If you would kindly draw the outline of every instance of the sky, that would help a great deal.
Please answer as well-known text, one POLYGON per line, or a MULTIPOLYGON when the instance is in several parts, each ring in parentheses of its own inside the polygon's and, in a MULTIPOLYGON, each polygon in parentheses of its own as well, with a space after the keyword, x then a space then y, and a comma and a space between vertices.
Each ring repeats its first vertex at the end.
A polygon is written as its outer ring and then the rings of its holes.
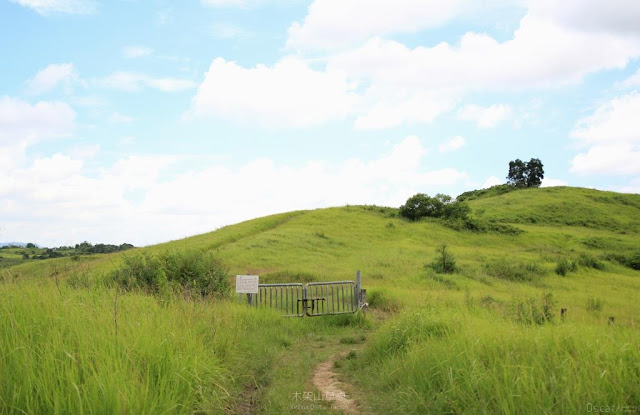
POLYGON ((543 186, 569 185, 632 193, 640 193, 640 5, 637 0, 487 0, 182 0, 0 0, 0 241, 32 242, 47 246, 72 245, 83 241, 143 245, 178 239, 272 213, 354 204, 399 206, 415 193, 458 195, 463 192, 506 182, 509 160, 540 158, 546 171, 543 186))

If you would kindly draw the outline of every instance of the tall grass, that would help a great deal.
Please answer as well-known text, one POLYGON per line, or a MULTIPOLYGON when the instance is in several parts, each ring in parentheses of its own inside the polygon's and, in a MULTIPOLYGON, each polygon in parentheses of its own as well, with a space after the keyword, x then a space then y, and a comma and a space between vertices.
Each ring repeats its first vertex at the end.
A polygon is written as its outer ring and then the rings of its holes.
POLYGON ((392 414, 465 413, 586 413, 588 404, 602 406, 636 406, 640 400, 640 353, 637 331, 621 328, 588 326, 577 324, 550 324, 542 326, 525 326, 513 323, 485 310, 450 309, 446 314, 437 308, 416 313, 409 313, 386 325, 376 334, 363 354, 355 360, 351 368, 359 386, 366 390, 375 412, 392 414))
POLYGON ((291 345, 296 338, 310 332, 320 332, 331 329, 327 324, 349 325, 349 321, 330 321, 285 319, 267 310, 256 311, 241 305, 219 301, 189 301, 176 297, 167 302, 148 296, 132 293, 117 293, 98 286, 91 290, 73 289, 63 284, 59 292, 52 284, 6 284, 0 284, 0 387, 0 413, 86 414, 107 413, 160 414, 222 413, 242 398, 243 385, 259 383, 272 364, 273 357, 291 345))

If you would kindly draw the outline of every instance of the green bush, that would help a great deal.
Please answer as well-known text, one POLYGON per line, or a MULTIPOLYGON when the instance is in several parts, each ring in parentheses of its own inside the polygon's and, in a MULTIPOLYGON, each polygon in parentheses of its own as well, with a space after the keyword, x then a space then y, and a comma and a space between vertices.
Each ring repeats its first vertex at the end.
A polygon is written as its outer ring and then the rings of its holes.
POLYGON ((445 226, 458 231, 467 231, 479 233, 484 233, 488 232, 511 235, 517 235, 523 233, 523 230, 510 225, 485 220, 477 218, 468 217, 463 219, 458 218, 450 219, 444 221, 445 226))
POLYGON ((160 256, 160 260, 165 271, 169 281, 190 292, 198 294, 204 297, 209 296, 224 296, 229 293, 230 287, 227 270, 215 256, 209 252, 204 253, 196 250, 188 250, 186 251, 169 251, 164 253, 160 256))
POLYGON ((582 266, 599 270, 604 270, 605 266, 603 262, 598 260, 589 254, 585 253, 582 253, 578 259, 578 263, 582 266))
POLYGON ((441 244, 436 250, 437 256, 429 266, 437 273, 441 274, 445 274, 454 273, 457 269, 455 257, 448 251, 446 244, 441 244))
POLYGON ((628 256, 627 261, 627 266, 635 270, 640 270, 640 251, 638 251, 628 256))
POLYGON ((610 261, 615 261, 625 266, 635 270, 640 270, 640 251, 628 254, 624 254, 609 252, 611 253, 606 254, 606 259, 610 261))
POLYGON ((206 253, 195 250, 188 251, 169 251, 156 256, 149 254, 137 254, 124 257, 122 265, 107 276, 107 283, 112 283, 127 291, 140 290, 148 293, 157 294, 164 292, 172 288, 182 290, 191 294, 195 293, 200 296, 224 296, 228 294, 230 287, 227 271, 218 259, 211 253, 206 253))
POLYGON ((568 259, 563 257, 557 263, 555 270, 556 274, 563 276, 566 276, 568 272, 576 272, 578 268, 578 264, 577 261, 568 259))
POLYGON ((406 203, 399 208, 399 215, 413 221, 419 220, 425 217, 457 219, 466 219, 470 211, 470 207, 465 203, 452 200, 451 196, 441 194, 437 194, 434 198, 422 193, 418 193, 407 200, 406 203))
POLYGON ((485 273, 493 277, 509 281, 526 282, 533 281, 544 274, 544 269, 539 265, 535 263, 527 263, 510 261, 505 258, 501 258, 484 264, 485 273))
POLYGON ((123 263, 115 270, 110 273, 107 277, 107 283, 113 283, 126 291, 140 290, 149 293, 156 294, 168 289, 168 281, 165 272, 159 259, 149 254, 143 254, 127 255, 123 257, 123 263))

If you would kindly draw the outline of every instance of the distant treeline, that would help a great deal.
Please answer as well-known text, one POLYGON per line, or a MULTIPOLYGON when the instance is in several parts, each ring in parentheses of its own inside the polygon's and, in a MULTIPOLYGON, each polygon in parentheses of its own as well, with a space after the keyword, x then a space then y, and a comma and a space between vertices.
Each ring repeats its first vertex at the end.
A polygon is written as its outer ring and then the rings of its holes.
POLYGON ((121 245, 99 243, 94 245, 86 241, 72 246, 63 246, 51 248, 42 248, 30 242, 24 246, 11 245, 0 247, 0 250, 7 252, 11 249, 11 253, 21 255, 23 260, 34 259, 44 259, 93 254, 105 254, 123 251, 134 248, 134 245, 127 243, 119 244, 121 245))

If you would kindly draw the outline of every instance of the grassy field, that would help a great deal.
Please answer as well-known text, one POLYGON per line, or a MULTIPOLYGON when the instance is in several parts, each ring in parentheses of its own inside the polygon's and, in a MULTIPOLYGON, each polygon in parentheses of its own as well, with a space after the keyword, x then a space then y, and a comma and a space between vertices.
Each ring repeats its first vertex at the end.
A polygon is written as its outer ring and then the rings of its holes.
MULTIPOLYGON (((438 219, 410 222, 398 217, 397 210, 364 205, 286 213, 248 221, 206 234, 118 254, 42 260, 0 269, 0 413, 300 413, 291 403, 295 392, 314 391, 310 379, 314 366, 331 355, 353 347, 348 339, 365 339, 338 368, 364 413, 579 413, 609 408, 640 412, 640 272, 632 268, 640 249, 640 196, 573 188, 528 189, 469 200, 475 220, 509 225, 521 233, 458 231, 438 219), (229 268, 229 274, 259 274, 263 282, 351 280, 356 270, 361 270, 370 305, 368 316, 287 319, 270 312, 252 310, 232 299, 192 300, 180 295, 153 296, 138 292, 124 292, 104 283, 104 276, 122 264, 122 255, 153 254, 188 249, 212 252, 229 268), (438 274, 429 267, 442 243, 454 255, 459 269, 453 274, 438 274), (563 276, 555 272, 562 263, 570 265, 563 276)), ((307 412, 330 413, 327 402, 320 402, 307 412)))

